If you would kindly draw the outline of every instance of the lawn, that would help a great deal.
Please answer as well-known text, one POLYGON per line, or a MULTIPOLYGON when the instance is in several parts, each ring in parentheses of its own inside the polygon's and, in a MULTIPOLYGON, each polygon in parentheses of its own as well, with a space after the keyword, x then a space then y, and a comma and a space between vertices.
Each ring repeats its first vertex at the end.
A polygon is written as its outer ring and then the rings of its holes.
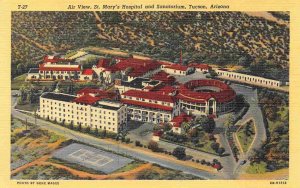
POLYGON ((250 146, 254 139, 255 135, 255 129, 253 121, 250 120, 243 125, 241 127, 236 134, 237 134, 238 139, 242 148, 243 152, 247 152, 248 151, 250 146))
POLYGON ((29 112, 34 112, 38 109, 39 105, 39 103, 35 103, 31 104, 28 103, 23 105, 17 104, 15 108, 20 110, 31 111, 29 112))
POLYGON ((278 120, 274 121, 272 121, 268 119, 267 118, 268 124, 268 128, 270 133, 272 133, 274 129, 278 127, 284 123, 286 120, 287 122, 289 109, 288 106, 283 106, 281 110, 278 113, 278 120))
POLYGON ((27 74, 25 74, 27 73, 23 74, 19 76, 18 76, 11 80, 11 90, 19 90, 22 85, 26 86, 30 86, 31 84, 37 88, 37 89, 41 89, 45 86, 46 87, 51 87, 53 83, 52 81, 44 82, 29 82, 25 81, 27 74))
POLYGON ((259 162, 261 163, 255 163, 250 165, 246 170, 247 173, 252 174, 261 174, 266 172, 267 163, 263 162, 259 162))
POLYGON ((27 75, 26 73, 24 74, 23 74, 14 78, 13 80, 12 78, 11 85, 11 90, 19 90, 22 85, 27 85, 31 84, 29 82, 25 82, 25 79, 27 75))

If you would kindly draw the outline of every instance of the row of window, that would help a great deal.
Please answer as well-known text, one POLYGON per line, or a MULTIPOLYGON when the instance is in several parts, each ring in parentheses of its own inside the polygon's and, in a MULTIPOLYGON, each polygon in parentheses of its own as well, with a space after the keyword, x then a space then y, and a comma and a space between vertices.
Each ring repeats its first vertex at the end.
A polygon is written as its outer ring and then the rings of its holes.
POLYGON ((225 73, 219 73, 217 74, 224 75, 226 74, 227 77, 231 78, 231 77, 235 79, 240 79, 240 80, 244 79, 245 81, 249 80, 250 81, 261 83, 269 84, 278 86, 279 84, 278 85, 277 81, 270 81, 269 79, 269 81, 259 78, 255 78, 243 76, 231 74, 225 73))
MULTIPOLYGON (((63 74, 69 74, 67 73, 75 74, 75 71, 54 71, 52 73, 60 74, 58 73, 63 74)), ((47 74, 51 73, 51 71, 45 71, 46 75, 47 74)), ((40 73, 44 73, 44 71, 40 71, 40 73)), ((77 71, 78 74, 81 74, 79 73, 81 72, 77 71)))
POLYGON ((149 99, 145 100, 144 98, 140 98, 136 97, 134 98, 130 96, 123 96, 123 98, 127 99, 140 101, 152 103, 156 104, 161 103, 163 105, 167 106, 171 106, 171 103, 162 101, 150 100, 151 99, 147 100, 149 99))

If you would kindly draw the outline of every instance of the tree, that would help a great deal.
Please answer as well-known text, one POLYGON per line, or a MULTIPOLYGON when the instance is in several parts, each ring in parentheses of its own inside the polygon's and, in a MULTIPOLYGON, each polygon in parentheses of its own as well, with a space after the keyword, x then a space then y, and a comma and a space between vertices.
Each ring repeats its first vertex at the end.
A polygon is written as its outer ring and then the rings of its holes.
POLYGON ((164 123, 163 128, 163 129, 165 132, 171 130, 172 129, 172 125, 169 123, 164 123))
POLYGON ((181 147, 176 147, 173 151, 172 155, 176 157, 177 159, 182 160, 186 157, 186 155, 185 148, 181 147))
POLYGON ((224 123, 225 127, 229 128, 228 129, 232 126, 234 125, 234 118, 232 114, 229 114, 227 118, 224 123))
POLYGON ((135 141, 135 146, 140 146, 141 145, 140 141, 135 140, 137 141, 135 141))
POLYGON ((19 74, 23 73, 25 70, 25 65, 23 63, 19 63, 17 66, 17 70, 19 74))
POLYGON ((196 119, 196 123, 200 125, 203 129, 205 132, 209 133, 213 132, 214 128, 215 128, 215 124, 214 120, 209 118, 206 116, 201 116, 200 118, 196 119))
POLYGON ((219 148, 219 143, 214 142, 212 143, 211 144, 211 148, 215 151, 217 151, 219 148))
POLYGON ((187 134, 187 135, 189 138, 193 138, 198 136, 198 132, 196 128, 193 128, 189 130, 187 134))
POLYGON ((221 147, 219 148, 218 148, 217 152, 220 156, 221 155, 225 152, 225 149, 222 147, 221 147))
POLYGON ((158 152, 159 151, 159 147, 157 142, 151 140, 148 144, 148 149, 152 150, 154 152, 158 152))
POLYGON ((25 85, 24 84, 20 87, 19 91, 20 93, 20 98, 22 99, 20 99, 23 103, 26 99, 27 93, 27 89, 25 85))
POLYGON ((181 125, 181 127, 185 130, 183 131, 188 132, 188 130, 189 130, 191 126, 189 122, 183 122, 181 125))

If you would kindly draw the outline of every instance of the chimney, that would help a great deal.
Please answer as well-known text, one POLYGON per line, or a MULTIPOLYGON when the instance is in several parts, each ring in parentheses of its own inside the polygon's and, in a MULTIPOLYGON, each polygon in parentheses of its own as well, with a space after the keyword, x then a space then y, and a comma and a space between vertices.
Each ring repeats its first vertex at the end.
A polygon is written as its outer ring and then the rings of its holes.
POLYGON ((180 64, 182 64, 182 48, 180 51, 180 64))

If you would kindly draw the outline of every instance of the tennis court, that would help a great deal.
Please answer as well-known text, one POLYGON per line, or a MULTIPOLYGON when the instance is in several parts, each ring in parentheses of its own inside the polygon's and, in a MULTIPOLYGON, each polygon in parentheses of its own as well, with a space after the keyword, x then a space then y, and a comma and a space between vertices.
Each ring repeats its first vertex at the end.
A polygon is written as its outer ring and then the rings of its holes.
POLYGON ((104 151, 96 148, 81 144, 74 143, 70 145, 69 145, 54 152, 53 157, 67 161, 73 163, 79 164, 88 168, 90 168, 106 173, 111 173, 133 161, 133 160, 130 159, 119 155, 104 151))

